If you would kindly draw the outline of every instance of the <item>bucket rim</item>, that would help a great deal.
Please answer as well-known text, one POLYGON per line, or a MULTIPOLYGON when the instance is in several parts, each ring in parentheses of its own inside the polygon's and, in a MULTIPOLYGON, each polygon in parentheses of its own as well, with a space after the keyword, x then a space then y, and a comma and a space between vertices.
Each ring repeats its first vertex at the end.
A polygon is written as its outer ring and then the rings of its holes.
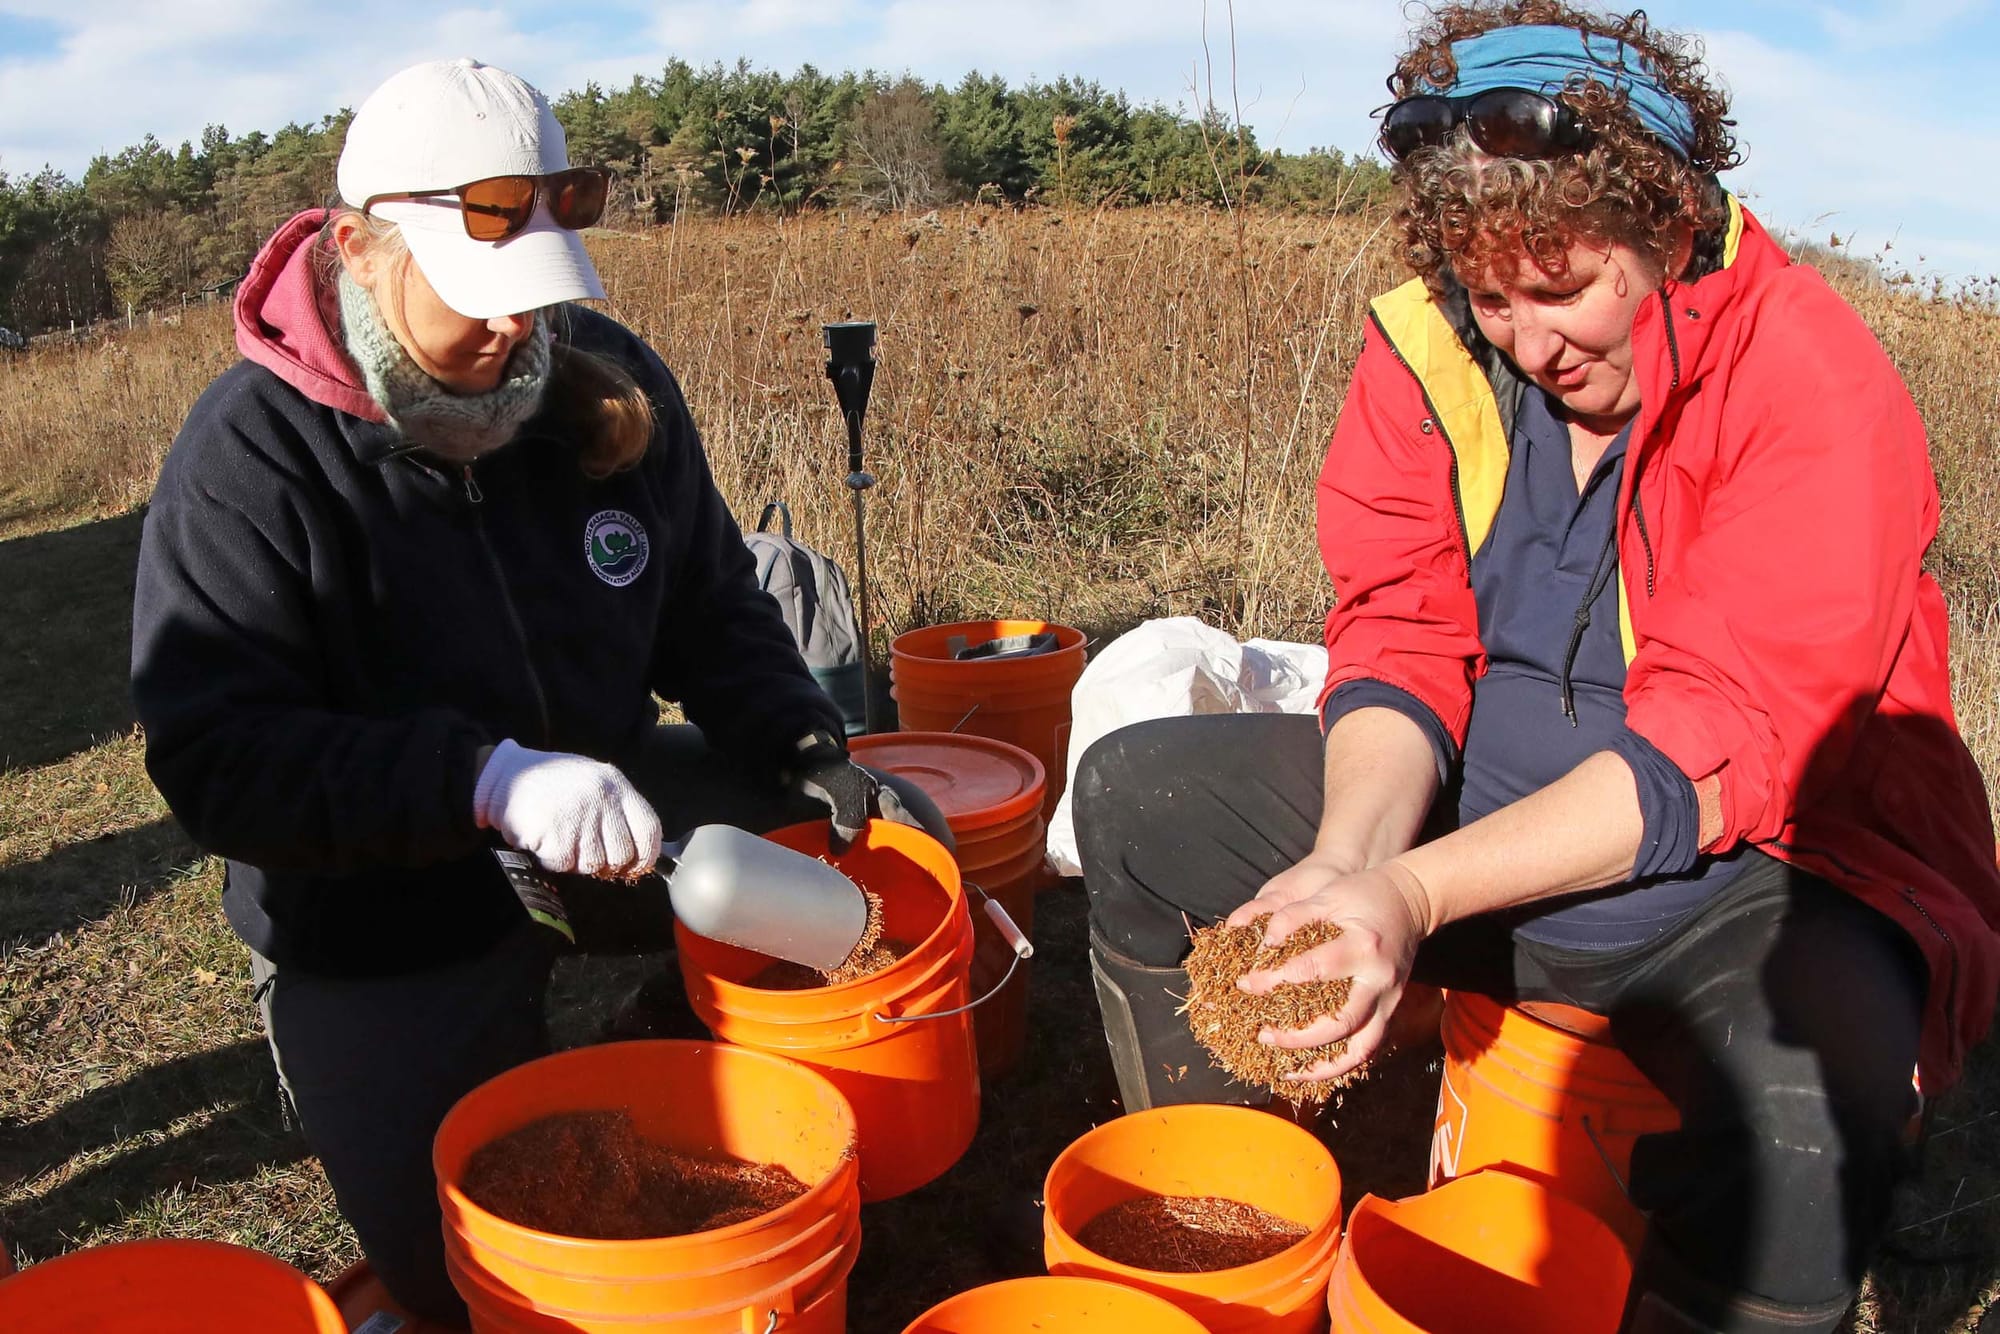
MULTIPOLYGON (((862 1239, 858 1217, 836 1247, 812 1258, 793 1275, 804 1282, 778 1282, 710 1306, 692 1309, 678 1308, 669 1317, 676 1321, 693 1321, 763 1308, 774 1294, 804 1290, 806 1300, 787 1303, 793 1311, 804 1311, 823 1298, 848 1278, 858 1257, 862 1239)), ((447 1267, 494 1296, 497 1304, 510 1309, 526 1306, 536 1315, 558 1320, 588 1320, 590 1328, 629 1323, 637 1329, 654 1330, 662 1318, 659 1313, 616 1314, 557 1307, 540 1302, 524 1303, 505 1291, 496 1278, 482 1270, 469 1268, 452 1253, 451 1238, 446 1236, 447 1267)))
POLYGON ((1510 1005, 1478 991, 1448 988, 1443 992, 1447 1010, 1456 1010, 1462 1019, 1489 1030, 1512 1029, 1550 1035, 1553 1041, 1589 1047, 1617 1047, 1611 1033, 1609 1018, 1575 1006, 1541 1006, 1539 1012, 1525 1004, 1510 1005), (1551 1009, 1578 1016, 1584 1027, 1574 1028, 1553 1021, 1549 1014, 1551 1009))
MULTIPOLYGON (((697 1246, 737 1240, 794 1220, 800 1212, 823 1212, 826 1199, 858 1188, 859 1127, 852 1103, 831 1080, 808 1064, 776 1052, 701 1039, 632 1039, 554 1052, 503 1071, 464 1094, 446 1114, 432 1140, 432 1167, 441 1207, 467 1214, 498 1234, 522 1240, 544 1250, 585 1250, 602 1254, 606 1248, 627 1257, 640 1257, 649 1251, 684 1252, 697 1246), (710 1056, 722 1062, 761 1063, 796 1074, 818 1094, 831 1098, 836 1127, 845 1131, 845 1140, 832 1169, 795 1199, 740 1223, 675 1237, 612 1239, 576 1238, 532 1228, 494 1214, 466 1196, 458 1182, 474 1148, 466 1151, 456 1171, 447 1172, 444 1159, 448 1132, 474 1098, 497 1096, 503 1087, 535 1081, 560 1064, 593 1064, 611 1049, 669 1049, 692 1058, 710 1056)), ((537 1120, 540 1116, 528 1118, 486 1140, 479 1147, 537 1120)), ((608 1110, 578 1105, 567 1111, 608 1110)), ((635 1050, 630 1053, 638 1061, 646 1052, 635 1050)))
MULTIPOLYGON (((1309 1272, 1332 1258, 1314 1253, 1309 1264, 1300 1266, 1308 1251, 1337 1250, 1346 1220, 1342 1205, 1342 1175, 1334 1154, 1312 1132, 1261 1109, 1229 1104, 1188 1103, 1131 1112, 1085 1131, 1059 1153, 1045 1176, 1043 1185, 1045 1249, 1059 1246, 1089 1258, 1091 1264, 1126 1280, 1171 1281, 1177 1290, 1208 1297, 1211 1283, 1235 1297, 1247 1296, 1273 1283, 1291 1283, 1302 1270, 1309 1272), (1271 1256, 1227 1268, 1187 1274, 1145 1269, 1104 1256, 1080 1242, 1079 1233, 1088 1220, 1074 1228, 1058 1216, 1058 1179, 1100 1146, 1132 1133, 1141 1120, 1235 1121, 1294 1144, 1308 1158, 1323 1159, 1331 1181, 1330 1200, 1319 1216, 1304 1223, 1306 1234, 1271 1256), (1247 1288, 1242 1281, 1253 1276, 1260 1282, 1247 1288)), ((1160 1193, 1138 1189, 1126 1198, 1133 1199, 1160 1193)))
MULTIPOLYGON (((1311 1231, 1283 1249, 1261 1259, 1220 1269, 1179 1272, 1147 1269, 1118 1262, 1081 1244, 1066 1232, 1056 1246, 1077 1252, 1049 1262, 1051 1274, 1060 1266, 1073 1276, 1114 1275, 1116 1281, 1158 1293, 1163 1289, 1195 1299, 1228 1304, 1263 1304, 1269 1295, 1296 1287, 1301 1277, 1330 1271, 1340 1249, 1346 1228, 1331 1224, 1311 1231)), ((1295 1301, 1276 1306, 1274 1314, 1305 1308, 1320 1299, 1307 1287, 1295 1301)))
MULTIPOLYGON (((687 1279, 726 1274, 768 1263, 791 1251, 807 1250, 826 1241, 825 1233, 832 1232, 835 1250, 860 1226, 858 1190, 798 1230, 763 1229, 779 1236, 775 1243, 759 1251, 706 1267, 668 1266, 656 1273, 582 1273, 537 1259, 519 1258, 505 1253, 510 1270, 549 1275, 563 1281, 586 1286, 604 1285, 625 1286, 676 1278, 687 1279)), ((467 1239, 462 1230, 448 1225, 445 1234, 447 1250, 467 1251, 467 1239)), ((711 1229, 674 1238, 641 1238, 624 1240, 676 1240, 697 1242, 718 1236, 725 1229, 711 1229)), ((445 1205, 444 1214, 448 1224, 453 1220, 453 1205, 445 1205)), ((563 1238, 567 1240, 602 1243, 613 1239, 563 1238)), ((759 1222, 772 1218, 773 1210, 748 1221, 759 1222)), ((481 1241, 481 1249, 499 1251, 496 1247, 481 1241)))
MULTIPOLYGON (((1400 1199, 1365 1193, 1350 1214, 1329 1284, 1328 1307, 1333 1312, 1336 1295, 1347 1295, 1349 1304, 1381 1309, 1401 1317, 1389 1296, 1363 1270, 1354 1250, 1384 1229, 1409 1226, 1398 1221, 1406 1213, 1466 1207, 1465 1195, 1496 1191, 1513 1196, 1512 1204, 1530 1206, 1581 1230, 1568 1243, 1572 1255, 1587 1244, 1597 1260, 1623 1271, 1625 1284, 1630 1285, 1631 1255, 1615 1228, 1585 1205, 1533 1179, 1503 1169, 1485 1168, 1454 1178, 1428 1190, 1400 1199), (1440 1193, 1460 1187, 1458 1199, 1440 1201, 1440 1193)), ((1457 1251, 1469 1261, 1490 1268, 1481 1254, 1457 1251)), ((1508 1201, 1486 1201, 1484 1209, 1508 1208, 1508 1201)), ((1433 1244, 1455 1251, 1443 1241, 1434 1239, 1433 1244)))
POLYGON ((1157 1334, 1205 1334, 1205 1327, 1192 1315, 1159 1294, 1108 1279, 1078 1274, 1041 1274, 997 1280, 951 1294, 927 1309, 906 1327, 904 1334, 922 1329, 925 1322, 945 1312, 957 1303, 973 1300, 979 1294, 1002 1288, 1017 1289, 1029 1286, 1045 1289, 1057 1283, 1074 1291, 1084 1287, 1114 1301, 1131 1301, 1148 1309, 1138 1312, 1151 1320, 1163 1320, 1169 1311, 1179 1320, 1164 1327, 1150 1326, 1157 1334))
MULTIPOLYGON (((964 883, 953 855, 923 831, 884 820, 871 820, 860 840, 880 840, 882 847, 904 853, 925 852, 923 859, 913 858, 945 894, 945 909, 936 924, 902 958, 875 974, 829 985, 785 991, 756 987, 702 969, 702 982, 715 996, 732 1000, 730 1014, 786 1024, 785 1011, 804 1007, 804 998, 866 999, 868 1003, 849 1008, 820 1022, 832 1023, 866 1019, 876 1010, 928 989, 939 971, 952 966, 961 948, 969 948, 971 920, 964 883), (893 974, 898 980, 892 989, 884 981, 893 974)), ((711 947, 736 948, 698 935, 675 920, 674 929, 685 973, 693 959, 711 954, 711 947)), ((826 824, 814 820, 773 830, 764 836, 782 842, 786 836, 810 839, 824 835, 826 824)))
POLYGON ((1075 627, 1048 620, 999 618, 995 620, 951 620, 937 626, 913 626, 887 642, 891 673, 901 663, 906 671, 927 672, 932 668, 943 668, 967 680, 998 680, 1015 676, 1067 676, 1080 662, 1091 638, 1075 627), (1055 634, 1055 651, 1024 658, 951 658, 940 653, 956 635, 980 645, 1010 634, 1055 634))
MULTIPOLYGON (((976 807, 956 816, 946 815, 947 822, 955 835, 978 832, 999 826, 1028 825, 1031 817, 1040 818, 1048 781, 1047 768, 1037 756, 1020 746, 1002 740, 961 732, 916 730, 867 734, 848 739, 850 751, 865 759, 870 752, 892 750, 899 746, 934 746, 942 749, 981 752, 1025 769, 1030 779, 1017 794, 990 805, 976 807)), ((902 772, 889 766, 888 772, 902 772)))
POLYGON ((803 1063, 811 1064, 808 1053, 857 1048, 889 1038, 903 1023, 884 1023, 879 1016, 885 1008, 896 1007, 900 1017, 927 1015, 935 1002, 969 986, 969 977, 956 976, 961 967, 968 969, 978 940, 969 914, 959 927, 959 939, 949 953, 940 954, 920 973, 912 974, 892 995, 876 996, 870 1004, 846 1007, 833 1014, 811 1013, 808 1002, 881 978, 882 974, 830 986, 774 991, 732 982, 705 971, 690 977, 686 966, 700 951, 702 938, 688 933, 696 943, 691 954, 683 941, 683 959, 690 1003, 697 1016, 711 1027, 709 1009, 735 1022, 753 1024, 763 1031, 755 1045, 760 1049, 798 1052, 803 1063))
POLYGON ((1622 1255, 1627 1254, 1612 1225, 1585 1204, 1528 1175, 1497 1166, 1472 1171, 1406 1197, 1387 1197, 1366 1193, 1348 1216, 1347 1237, 1352 1239, 1356 1225, 1366 1219, 1364 1230, 1379 1226, 1401 1213, 1447 1209, 1471 1194, 1497 1192, 1535 1203, 1535 1207, 1582 1222, 1586 1231, 1596 1234, 1622 1255), (1452 1199, 1440 1198, 1447 1191, 1455 1192, 1452 1199))
MULTIPOLYGON (((675 1319, 709 1316, 758 1305, 757 1299, 793 1287, 804 1286, 815 1297, 826 1288, 821 1282, 844 1258, 849 1269, 863 1239, 858 1207, 844 1216, 839 1234, 829 1245, 809 1251, 790 1275, 790 1280, 805 1278, 803 1286, 793 1281, 766 1283, 742 1295, 700 1309, 676 1309, 675 1319)), ((491 1291, 497 1291, 504 1301, 509 1295, 504 1279, 482 1266, 469 1262, 460 1238, 447 1231, 444 1247, 449 1264, 491 1291)), ((559 1307, 537 1298, 532 1307, 540 1315, 584 1317, 594 1321, 616 1321, 622 1317, 574 1307, 559 1307)), ((614 1276, 581 1276, 559 1272, 560 1277, 576 1283, 613 1288, 625 1286, 614 1276)), ((730 1268, 683 1271, 660 1278, 699 1281, 730 1273, 730 1268)), ((658 1319, 654 1316, 625 1318, 658 1319)), ((536 1272, 558 1273, 542 1268, 536 1272)))
POLYGON ((1503 1076, 1518 1102, 1544 1116, 1568 1098, 1580 1095, 1592 1101, 1643 1108, 1670 1107, 1671 1103, 1621 1048, 1607 1038, 1593 1038, 1549 1023, 1533 1015, 1477 993, 1448 990, 1439 1028, 1448 1070, 1454 1064, 1490 1084, 1503 1076), (1521 1101, 1530 1088, 1536 1092, 1536 1103, 1521 1101))
MULTIPOLYGON (((250 1269, 273 1283, 272 1296, 281 1296, 276 1285, 282 1278, 300 1300, 297 1329, 312 1328, 318 1334, 344 1334, 346 1322, 328 1291, 305 1272, 272 1254, 236 1243, 209 1238, 153 1237, 115 1241, 69 1251, 11 1273, 0 1284, 0 1313, 6 1313, 17 1301, 46 1303, 55 1292, 75 1292, 75 1284, 98 1272, 99 1285, 88 1290, 94 1297, 103 1297, 102 1277, 122 1264, 163 1259, 225 1261, 237 1274, 250 1269)), ((27 1309, 46 1313, 46 1307, 38 1305, 27 1309)))

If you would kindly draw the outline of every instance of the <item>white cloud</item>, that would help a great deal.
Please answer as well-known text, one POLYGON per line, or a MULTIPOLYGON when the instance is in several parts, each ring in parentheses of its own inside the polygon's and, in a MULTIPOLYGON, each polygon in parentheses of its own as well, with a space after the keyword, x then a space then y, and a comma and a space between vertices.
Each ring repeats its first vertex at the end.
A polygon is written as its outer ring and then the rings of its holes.
POLYGON ((1744 32, 1716 32, 1708 40, 1715 66, 1728 72, 1741 136, 1749 144, 1749 161, 1730 180, 1769 220, 1824 241, 1830 232, 1853 238, 1857 253, 1872 254, 1888 241, 1898 258, 1963 273, 2000 272, 2000 196, 1984 166, 2000 161, 2000 125, 1972 126, 1949 114, 1949 96, 1928 67, 1911 62, 1878 62, 1785 51, 1744 32))
POLYGON ((289 121, 311 122, 343 106, 355 106, 386 76, 417 60, 471 54, 544 77, 538 69, 567 54, 542 36, 524 31, 501 6, 430 9, 368 0, 316 13, 278 0, 205 0, 199 4, 159 8, 160 22, 135 22, 127 6, 84 4, 68 19, 58 52, 45 58, 0 62, 0 168, 19 175, 49 162, 76 175, 93 153, 117 151, 151 132, 169 146, 197 137, 206 124, 225 124, 235 133, 275 129, 289 121))
POLYGON ((760 64, 774 64, 764 53, 771 48, 790 50, 819 43, 827 30, 837 34, 869 21, 853 0, 825 0, 824 4, 803 0, 737 0, 736 4, 675 2, 654 7, 655 16, 645 29, 645 39, 654 46, 700 61, 751 56, 760 64))
MULTIPOLYGON (((875 69, 949 83, 974 68, 1015 81, 1072 73, 1124 91, 1135 101, 1192 106, 1211 93, 1225 107, 1238 103, 1262 142, 1296 151, 1319 145, 1360 151, 1373 139, 1368 112, 1384 100, 1383 79, 1407 29, 1397 0, 1238 0, 1233 88, 1227 3, 1196 0, 1021 0, 1006 6, 951 0, 607 0, 585 6, 533 0, 487 0, 438 9, 402 0, 344 0, 339 6, 270 0, 199 0, 178 4, 115 3, 111 0, 0 0, 0 12, 54 25, 60 35, 54 52, 0 58, 0 168, 18 175, 50 162, 75 175, 95 152, 117 150, 152 132, 170 146, 217 122, 240 134, 355 106, 386 75, 416 60, 469 53, 516 70, 553 94, 594 80, 611 88, 659 71, 671 56, 702 64, 746 56, 767 68, 875 69)), ((1773 223, 1895 242, 1898 254, 1922 253, 1960 273, 2000 271, 2000 195, 1979 169, 2000 159, 2000 117, 1956 91, 1993 60, 1967 56, 1952 34, 1992 30, 1997 0, 1884 0, 1871 6, 1780 0, 1710 26, 1711 0, 1659 0, 1652 12, 1666 26, 1708 30, 1710 60, 1730 81, 1751 160, 1732 180, 1773 223)))
MULTIPOLYGON (((757 65, 786 68, 808 60, 822 68, 869 68, 949 81, 973 69, 1019 79, 1077 74, 1126 91, 1137 100, 1184 101, 1203 61, 1203 5, 1195 0, 1022 0, 1006 8, 969 9, 963 0, 894 0, 875 6, 851 0, 737 0, 733 3, 677 3, 658 7, 645 35, 647 45, 699 64, 750 54, 757 65)), ((1317 4, 1243 4, 1236 17, 1239 52, 1238 81, 1245 98, 1283 115, 1303 82, 1326 98, 1338 83, 1380 89, 1383 68, 1402 25, 1392 6, 1371 0, 1317 4)), ((1226 99, 1229 85, 1228 7, 1221 2, 1208 5, 1207 32, 1218 99, 1226 99)))
POLYGON ((1815 14, 1821 26, 1839 45, 1850 51, 1879 53, 1886 49, 1919 46, 1964 30, 1968 19, 1995 11, 1993 0, 1887 0, 1872 7, 1872 13, 1855 14, 1850 7, 1819 7, 1815 14))

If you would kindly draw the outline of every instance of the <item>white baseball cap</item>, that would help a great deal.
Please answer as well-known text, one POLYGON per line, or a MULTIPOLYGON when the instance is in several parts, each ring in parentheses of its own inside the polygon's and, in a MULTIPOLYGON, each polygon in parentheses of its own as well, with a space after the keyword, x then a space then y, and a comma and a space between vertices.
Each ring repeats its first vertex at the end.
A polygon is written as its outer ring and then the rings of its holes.
MULTIPOLYGON (((393 75, 370 95, 352 118, 337 168, 337 187, 344 202, 357 209, 377 195, 450 188, 497 175, 546 175, 569 168, 565 134, 543 95, 517 76, 469 58, 421 63, 393 75)), ((369 213, 398 225, 421 272, 448 307, 476 320, 521 313, 562 301, 605 297, 602 285, 577 233, 556 225, 541 199, 527 228, 499 242, 479 242, 466 233, 462 213, 448 196, 435 200, 378 202, 369 213)))

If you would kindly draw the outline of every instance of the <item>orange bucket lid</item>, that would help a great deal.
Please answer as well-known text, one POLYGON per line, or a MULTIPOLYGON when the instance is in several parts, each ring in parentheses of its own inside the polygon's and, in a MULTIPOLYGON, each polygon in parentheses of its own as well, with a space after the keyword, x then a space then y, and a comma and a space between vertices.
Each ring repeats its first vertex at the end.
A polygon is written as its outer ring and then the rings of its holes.
POLYGON ((966 833, 1018 820, 1041 808, 1047 776, 1041 761, 1023 748, 985 737, 945 732, 896 732, 850 738, 850 749, 870 766, 911 780, 936 802, 954 833, 966 833))

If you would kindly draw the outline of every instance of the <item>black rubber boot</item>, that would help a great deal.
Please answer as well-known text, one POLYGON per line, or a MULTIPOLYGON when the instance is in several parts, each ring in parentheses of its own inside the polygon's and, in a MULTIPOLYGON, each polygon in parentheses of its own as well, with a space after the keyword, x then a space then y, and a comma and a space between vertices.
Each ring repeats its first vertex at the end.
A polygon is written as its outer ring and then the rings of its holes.
POLYGON ((1181 1009, 1188 991, 1188 976, 1184 967, 1151 967, 1114 951, 1093 933, 1089 950, 1092 974, 1121 1101, 1127 1112, 1183 1103, 1224 1103, 1262 1107, 1271 1101, 1270 1093, 1236 1081, 1214 1065, 1191 1032, 1181 1009))
POLYGON ((1621 1334, 1829 1334, 1837 1328, 1851 1303, 1851 1294, 1811 1305, 1794 1305, 1727 1290, 1693 1272, 1667 1249, 1657 1236, 1649 1234, 1635 1263, 1621 1334))

